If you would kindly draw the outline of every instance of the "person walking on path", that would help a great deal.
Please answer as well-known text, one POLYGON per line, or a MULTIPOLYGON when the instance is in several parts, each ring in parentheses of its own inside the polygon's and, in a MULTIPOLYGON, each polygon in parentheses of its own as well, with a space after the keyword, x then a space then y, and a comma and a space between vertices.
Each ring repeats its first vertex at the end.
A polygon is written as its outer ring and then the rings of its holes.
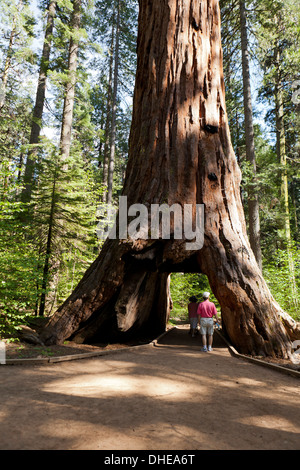
POLYGON ((189 318, 190 324, 190 332, 192 333, 192 337, 194 337, 197 332, 198 318, 197 310, 198 306, 197 298, 194 296, 193 296, 189 298, 188 311, 189 318))
POLYGON ((200 328, 200 332, 202 336, 203 351, 212 351, 213 334, 214 328, 214 324, 213 317, 216 317, 217 322, 219 322, 217 311, 214 303, 209 301, 210 292, 203 292, 203 302, 199 303, 198 307, 197 312, 199 318, 200 328), (208 335, 208 341, 206 340, 208 335))

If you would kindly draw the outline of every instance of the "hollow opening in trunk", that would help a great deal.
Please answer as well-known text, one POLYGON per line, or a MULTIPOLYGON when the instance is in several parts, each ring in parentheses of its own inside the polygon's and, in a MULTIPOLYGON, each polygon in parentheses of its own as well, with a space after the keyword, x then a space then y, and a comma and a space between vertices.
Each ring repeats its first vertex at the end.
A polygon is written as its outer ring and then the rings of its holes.
POLYGON ((265 291, 262 277, 255 269, 251 271, 245 253, 226 249, 226 245, 221 242, 222 251, 213 251, 214 244, 207 244, 200 252, 190 254, 182 250, 182 245, 173 241, 142 243, 129 247, 110 239, 98 260, 91 266, 73 294, 57 313, 53 321, 45 331, 47 344, 55 344, 69 339, 79 343, 92 344, 133 343, 137 344, 150 342, 164 332, 169 319, 187 314, 187 307, 190 295, 195 295, 198 301, 202 301, 202 292, 208 290, 211 294, 211 299, 222 312, 222 331, 240 353, 256 355, 285 355, 283 348, 289 347, 282 325, 276 316, 276 311, 271 315, 271 305, 277 308, 269 293, 265 291), (66 315, 61 314, 66 308, 66 315))
POLYGON ((126 276, 122 285, 117 290, 112 298, 103 306, 91 315, 69 339, 75 342, 89 344, 140 343, 149 342, 166 330, 167 324, 188 323, 187 305, 191 296, 195 295, 200 303, 204 291, 210 291, 212 301, 219 307, 218 303, 211 290, 207 276, 199 272, 199 265, 195 256, 190 257, 179 263, 174 264, 170 261, 165 261, 157 264, 158 256, 151 258, 151 253, 148 249, 147 252, 126 256, 124 260, 126 265, 126 276))
POLYGON ((220 312, 220 307, 218 302, 212 292, 207 276, 199 272, 174 272, 170 274, 170 295, 172 303, 172 308, 170 312, 170 322, 174 324, 183 323, 188 323, 188 307, 187 307, 191 297, 196 297, 198 303, 203 300, 203 292, 210 291, 210 300, 214 302, 219 312, 220 312))

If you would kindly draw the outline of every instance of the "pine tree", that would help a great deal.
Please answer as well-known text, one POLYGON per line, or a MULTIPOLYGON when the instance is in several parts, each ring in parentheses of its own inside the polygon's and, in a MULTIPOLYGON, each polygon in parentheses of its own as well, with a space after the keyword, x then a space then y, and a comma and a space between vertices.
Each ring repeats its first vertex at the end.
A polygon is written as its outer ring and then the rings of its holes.
POLYGON ((48 7, 44 41, 40 65, 38 82, 33 112, 30 137, 29 142, 30 147, 29 147, 24 175, 24 187, 21 196, 23 202, 29 202, 31 198, 31 193, 33 184, 34 168, 38 150, 38 145, 40 136, 45 99, 47 74, 49 65, 54 20, 56 9, 56 1, 50 0, 48 7))
MULTIPOLYGON (((86 163, 82 159, 80 153, 72 151, 72 156, 62 161, 59 152, 54 148, 48 159, 44 159, 40 173, 39 188, 33 193, 34 211, 34 223, 33 227, 37 246, 39 246, 40 262, 43 272, 41 284, 39 289, 40 297, 39 315, 44 315, 47 297, 49 293, 49 287, 55 276, 55 269, 61 271, 64 265, 71 262, 74 251, 80 254, 81 260, 80 273, 89 262, 96 242, 95 231, 95 220, 94 216, 97 202, 94 193, 91 177, 86 169, 86 163)), ((65 293, 65 288, 63 284, 59 289, 65 293)), ((53 292, 57 289, 54 279, 53 292)), ((69 282, 68 277, 64 276, 65 282, 69 282)), ((63 300, 60 296, 58 301, 63 300)))
MULTIPOLYGON (((280 172, 280 200, 282 209, 285 246, 287 251, 290 279, 289 283, 292 289, 292 297, 296 310, 298 303, 298 292, 295 274, 295 266, 292 251, 291 221, 289 188, 290 168, 287 157, 286 113, 291 105, 291 95, 292 84, 297 77, 300 58, 297 48, 300 38, 295 29, 295 19, 300 16, 293 4, 289 2, 285 3, 276 0, 265 0, 257 11, 258 29, 260 40, 260 61, 265 71, 264 87, 261 94, 269 99, 274 112, 269 114, 274 127, 276 138, 277 165, 280 172)), ((291 158, 295 167, 295 161, 291 158)))
POLYGON ((248 187, 248 202, 249 224, 249 234, 250 244, 260 269, 262 269, 262 256, 260 242, 260 224, 259 205, 257 189, 256 172, 256 158, 255 151, 254 130, 251 92, 250 71, 249 48, 247 25, 246 5, 244 0, 239 0, 240 16, 241 45, 242 53, 243 87, 244 104, 245 126, 246 154, 247 161, 251 166, 252 176, 252 180, 248 187))
MULTIPOLYGON (((102 170, 103 193, 102 200, 110 203, 114 201, 117 190, 114 185, 118 181, 118 177, 115 173, 115 169, 119 167, 118 158, 120 145, 124 147, 124 142, 128 141, 129 135, 130 122, 126 119, 127 127, 127 133, 122 139, 119 130, 120 125, 124 130, 121 116, 128 113, 121 108, 126 107, 127 98, 131 99, 133 92, 133 85, 136 62, 135 52, 137 17, 137 5, 131 0, 125 3, 114 0, 107 2, 101 0, 96 3, 96 9, 94 29, 94 35, 100 37, 106 48, 106 54, 100 64, 96 64, 99 70, 99 80, 106 91, 106 99, 102 106, 101 117, 105 113, 103 120, 103 144, 100 158, 102 170)), ((95 113, 94 117, 95 121, 99 120, 95 113)))

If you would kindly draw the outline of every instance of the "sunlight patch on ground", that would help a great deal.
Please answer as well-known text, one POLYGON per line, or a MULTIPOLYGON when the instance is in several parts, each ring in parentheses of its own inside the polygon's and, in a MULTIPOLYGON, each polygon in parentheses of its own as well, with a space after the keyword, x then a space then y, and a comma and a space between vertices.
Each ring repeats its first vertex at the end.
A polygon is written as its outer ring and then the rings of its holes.
POLYGON ((240 384, 253 387, 264 387, 265 385, 266 384, 262 381, 259 381, 255 379, 249 378, 245 378, 243 377, 238 379, 239 384, 240 384))
MULTIPOLYGON (((173 400, 180 400, 189 395, 189 383, 179 383, 170 379, 158 377, 151 377, 151 381, 145 376, 133 377, 126 375, 100 375, 96 376, 82 375, 71 379, 67 379, 56 381, 41 388, 44 392, 61 393, 73 396, 102 398, 100 397, 108 397, 125 396, 138 394, 161 399, 167 399, 171 396, 173 400)), ((199 393, 206 394, 206 387, 199 384, 199 393)))
POLYGON ((5 420, 7 416, 9 414, 4 411, 0 411, 0 423, 5 421, 5 420))
POLYGON ((238 420, 241 424, 245 424, 249 426, 255 426, 259 428, 274 430, 278 430, 291 433, 300 433, 300 428, 296 426, 288 420, 280 416, 272 415, 260 415, 258 416, 249 416, 242 418, 238 420))

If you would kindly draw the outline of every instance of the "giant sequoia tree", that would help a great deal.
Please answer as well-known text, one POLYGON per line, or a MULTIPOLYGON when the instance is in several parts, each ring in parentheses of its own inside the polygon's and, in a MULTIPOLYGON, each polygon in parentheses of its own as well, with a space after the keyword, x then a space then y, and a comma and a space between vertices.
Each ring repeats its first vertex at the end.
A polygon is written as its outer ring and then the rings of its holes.
POLYGON ((128 163, 123 193, 127 198, 128 207, 136 203, 141 203, 150 208, 150 204, 192 204, 203 204, 205 209, 204 243, 202 249, 187 250, 186 239, 180 240, 173 236, 168 239, 107 239, 99 256, 90 267, 74 291, 50 320, 41 337, 48 344, 58 343, 69 337, 82 342, 91 341, 105 337, 109 339, 132 335, 156 334, 164 330, 169 308, 169 273, 175 271, 198 271, 207 275, 212 289, 221 306, 223 325, 233 344, 243 353, 288 356, 291 342, 298 335, 297 325, 281 309, 272 297, 259 269, 248 241, 240 195, 240 173, 232 147, 226 114, 220 34, 220 14, 217 0, 140 0, 136 81, 128 163))

